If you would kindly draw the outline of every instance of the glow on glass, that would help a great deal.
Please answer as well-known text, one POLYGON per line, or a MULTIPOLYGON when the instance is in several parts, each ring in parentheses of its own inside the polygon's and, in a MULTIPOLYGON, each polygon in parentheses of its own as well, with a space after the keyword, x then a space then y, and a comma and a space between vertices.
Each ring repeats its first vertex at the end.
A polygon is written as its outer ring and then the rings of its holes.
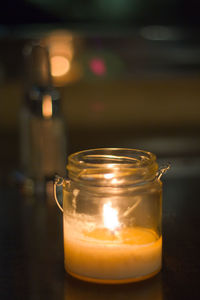
POLYGON ((113 178, 114 176, 114 174, 110 173, 106 174, 104 174, 104 178, 109 179, 113 178))

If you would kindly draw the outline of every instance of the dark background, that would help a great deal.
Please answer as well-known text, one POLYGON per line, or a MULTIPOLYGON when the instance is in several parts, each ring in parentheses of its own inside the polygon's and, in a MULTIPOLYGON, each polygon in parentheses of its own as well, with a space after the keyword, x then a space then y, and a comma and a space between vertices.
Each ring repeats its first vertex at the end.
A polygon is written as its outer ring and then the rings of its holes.
POLYGON ((13 1, 9 0, 2 4, 0 16, 2 24, 13 25, 13 24, 42 23, 44 24, 49 22, 62 23, 60 22, 73 23, 79 25, 82 23, 85 25, 94 25, 92 24, 102 25, 106 23, 112 24, 120 22, 120 25, 134 26, 139 25, 150 25, 155 24, 183 26, 199 26, 199 4, 197 0, 192 0, 188 3, 186 0, 166 1, 150 0, 132 1, 128 0, 122 1, 118 0, 106 1, 93 0, 83 1, 79 0, 75 1, 69 0, 64 1, 60 0, 56 2, 52 0, 48 1, 32 0, 19 0, 13 1))

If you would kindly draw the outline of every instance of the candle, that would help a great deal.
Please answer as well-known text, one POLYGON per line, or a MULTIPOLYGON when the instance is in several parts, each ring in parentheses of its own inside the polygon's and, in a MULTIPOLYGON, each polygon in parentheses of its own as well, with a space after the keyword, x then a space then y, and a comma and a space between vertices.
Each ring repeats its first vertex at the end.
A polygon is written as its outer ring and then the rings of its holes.
POLYGON ((116 148, 86 150, 70 155, 68 159, 68 179, 57 177, 54 186, 54 193, 57 204, 63 213, 64 241, 64 262, 66 271, 73 276, 86 281, 101 283, 124 283, 138 281, 154 276, 161 269, 162 243, 161 223, 162 219, 162 187, 161 176, 169 167, 159 170, 155 154, 141 150, 116 148), (56 186, 63 186, 63 209, 59 203, 56 196, 56 186))
POLYGON ((64 237, 65 267, 67 272, 76 277, 83 280, 104 283, 122 283, 136 281, 150 277, 159 271, 161 267, 162 239, 153 230, 142 227, 123 227, 119 220, 117 209, 113 209, 111 202, 108 202, 103 205, 102 214, 102 225, 97 226, 83 215, 75 219, 68 216, 64 216, 64 237))

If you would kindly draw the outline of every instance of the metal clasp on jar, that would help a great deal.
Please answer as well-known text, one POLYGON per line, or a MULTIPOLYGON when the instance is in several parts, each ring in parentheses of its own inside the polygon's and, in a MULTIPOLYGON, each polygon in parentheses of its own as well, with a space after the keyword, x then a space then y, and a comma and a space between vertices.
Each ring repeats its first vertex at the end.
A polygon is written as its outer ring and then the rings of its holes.
POLYGON ((54 193, 54 198, 60 210, 63 212, 63 209, 61 205, 58 200, 57 195, 57 186, 62 186, 62 188, 64 184, 66 186, 64 187, 69 186, 70 182, 70 180, 68 179, 66 179, 62 177, 57 174, 56 174, 54 178, 54 183, 53 187, 54 193))

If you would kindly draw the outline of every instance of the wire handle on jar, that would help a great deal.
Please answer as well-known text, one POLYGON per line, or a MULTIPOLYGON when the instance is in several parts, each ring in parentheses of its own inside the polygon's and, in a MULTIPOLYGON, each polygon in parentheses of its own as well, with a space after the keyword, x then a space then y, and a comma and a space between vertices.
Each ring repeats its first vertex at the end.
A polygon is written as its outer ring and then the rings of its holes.
POLYGON ((158 181, 162 176, 163 174, 169 170, 171 166, 170 163, 166 163, 168 164, 163 165, 159 170, 157 174, 158 181))
POLYGON ((54 194, 54 198, 56 202, 56 203, 61 211, 63 212, 63 208, 62 207, 58 201, 57 196, 57 186, 62 186, 64 181, 64 178, 59 176, 59 175, 56 174, 54 178, 54 183, 53 188, 54 194))

